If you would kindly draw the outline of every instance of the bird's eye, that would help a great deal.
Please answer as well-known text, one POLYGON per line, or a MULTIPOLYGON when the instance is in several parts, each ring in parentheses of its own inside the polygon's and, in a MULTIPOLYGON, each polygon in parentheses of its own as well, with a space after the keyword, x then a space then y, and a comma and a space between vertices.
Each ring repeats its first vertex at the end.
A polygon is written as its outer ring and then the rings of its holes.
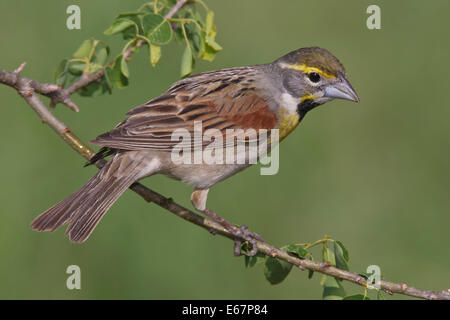
POLYGON ((312 72, 308 74, 308 77, 311 82, 315 83, 319 82, 321 77, 320 76, 319 74, 315 72, 312 72))

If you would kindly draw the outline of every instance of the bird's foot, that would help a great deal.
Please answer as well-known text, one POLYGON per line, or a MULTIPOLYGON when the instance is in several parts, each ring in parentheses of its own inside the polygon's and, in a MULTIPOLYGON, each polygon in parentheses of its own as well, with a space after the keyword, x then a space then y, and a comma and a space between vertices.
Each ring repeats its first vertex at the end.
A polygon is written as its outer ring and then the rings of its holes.
POLYGON ((238 230, 235 232, 231 231, 236 237, 234 241, 234 252, 235 256, 241 256, 241 251, 243 240, 247 242, 250 246, 250 251, 247 250, 243 252, 247 256, 253 256, 257 254, 258 250, 256 242, 259 241, 263 241, 263 238, 258 234, 248 229, 248 225, 243 225, 240 227, 233 226, 238 230))
POLYGON ((228 231, 233 235, 234 239, 234 253, 236 257, 241 255, 242 242, 248 242, 251 248, 250 251, 246 251, 243 253, 247 256, 254 256, 258 251, 256 241, 263 241, 262 237, 256 233, 249 230, 247 225, 243 225, 239 227, 235 226, 212 211, 208 209, 204 209, 203 213, 215 221, 219 223, 228 231))

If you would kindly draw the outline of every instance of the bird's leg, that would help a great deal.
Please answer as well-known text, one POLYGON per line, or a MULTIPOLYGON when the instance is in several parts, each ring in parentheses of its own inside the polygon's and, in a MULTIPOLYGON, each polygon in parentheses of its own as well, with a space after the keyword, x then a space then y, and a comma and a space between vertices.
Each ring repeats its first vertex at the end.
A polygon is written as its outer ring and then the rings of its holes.
POLYGON ((207 197, 209 189, 196 189, 191 196, 191 201, 196 209, 203 213, 210 218, 220 224, 235 237, 234 241, 235 245, 234 250, 234 254, 237 256, 241 255, 241 248, 242 240, 247 241, 251 244, 252 248, 250 252, 244 253, 248 256, 253 256, 258 252, 256 244, 256 241, 263 241, 261 236, 247 229, 249 228, 245 225, 238 227, 229 222, 214 212, 206 208, 207 197))

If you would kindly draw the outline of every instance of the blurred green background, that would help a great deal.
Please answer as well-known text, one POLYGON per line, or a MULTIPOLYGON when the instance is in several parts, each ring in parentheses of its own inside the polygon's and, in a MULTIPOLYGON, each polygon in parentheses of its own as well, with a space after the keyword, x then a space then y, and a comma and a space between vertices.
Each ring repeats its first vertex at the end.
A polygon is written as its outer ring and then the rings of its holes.
MULTIPOLYGON (((195 72, 234 66, 267 63, 294 49, 315 45, 329 49, 344 63, 351 82, 361 98, 360 105, 338 100, 314 110, 280 148, 280 172, 274 176, 260 176, 257 165, 215 186, 209 195, 209 207, 237 224, 245 223, 275 246, 316 240, 326 234, 343 242, 349 250, 351 271, 363 272, 371 264, 379 265, 384 278, 423 288, 441 290, 450 287, 450 255, 447 250, 450 224, 450 137, 448 91, 450 1, 371 1, 211 0, 206 2, 216 14, 218 41, 224 48, 213 63, 199 62, 195 72), (375 3, 381 7, 382 30, 368 30, 366 8, 375 3)), ((273 286, 264 279, 262 268, 245 269, 243 257, 233 257, 231 241, 215 236, 153 205, 149 205, 132 192, 126 192, 111 209, 85 244, 71 244, 63 235, 64 229, 51 233, 36 233, 28 227, 35 216, 73 192, 94 174, 95 168, 82 168, 83 160, 40 121, 26 103, 10 87, 0 86, 1 124, 0 243, 0 298, 85 299, 321 299, 320 275, 308 280, 305 272, 295 269, 283 283, 273 286), (72 264, 80 265, 82 274, 82 290, 69 291, 66 287, 66 267, 72 264)), ((0 68, 11 71, 24 61, 28 63, 23 75, 44 82, 51 82, 58 62, 73 53, 83 40, 92 36, 107 41, 116 55, 122 43, 120 36, 108 37, 102 34, 118 13, 137 9, 143 1, 48 1, 2 0, 0 4, 0 68), (81 6, 82 29, 66 30, 66 9, 71 3, 81 6)), ((122 120, 127 110, 160 94, 178 79, 182 46, 175 43, 163 48, 163 56, 156 69, 150 66, 146 49, 134 56, 130 64, 131 82, 128 88, 95 98, 73 97, 82 110, 76 114, 59 104, 54 112, 86 143, 122 120)), ((153 176, 143 183, 189 208, 190 187, 162 176, 153 176)), ((348 293, 363 292, 359 287, 346 285, 348 293)))

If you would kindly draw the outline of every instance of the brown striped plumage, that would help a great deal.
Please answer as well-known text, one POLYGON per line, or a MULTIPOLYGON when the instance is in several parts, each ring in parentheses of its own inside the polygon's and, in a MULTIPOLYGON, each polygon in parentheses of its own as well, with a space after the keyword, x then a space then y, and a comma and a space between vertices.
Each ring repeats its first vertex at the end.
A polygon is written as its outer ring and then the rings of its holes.
POLYGON ((269 130, 275 127, 277 123, 277 117, 269 108, 266 101, 256 87, 251 85, 252 80, 242 81, 247 78, 251 79, 255 74, 254 68, 244 67, 204 73, 179 81, 164 94, 157 98, 151 100, 145 104, 134 108, 127 113, 128 118, 112 130, 96 138, 91 143, 117 149, 133 150, 154 149, 164 151, 170 151, 178 142, 171 139, 173 131, 181 128, 193 133, 194 127, 194 121, 202 121, 202 127, 203 131, 213 128, 222 131, 225 138, 225 129, 247 129, 252 128, 256 130, 263 129, 269 130))

